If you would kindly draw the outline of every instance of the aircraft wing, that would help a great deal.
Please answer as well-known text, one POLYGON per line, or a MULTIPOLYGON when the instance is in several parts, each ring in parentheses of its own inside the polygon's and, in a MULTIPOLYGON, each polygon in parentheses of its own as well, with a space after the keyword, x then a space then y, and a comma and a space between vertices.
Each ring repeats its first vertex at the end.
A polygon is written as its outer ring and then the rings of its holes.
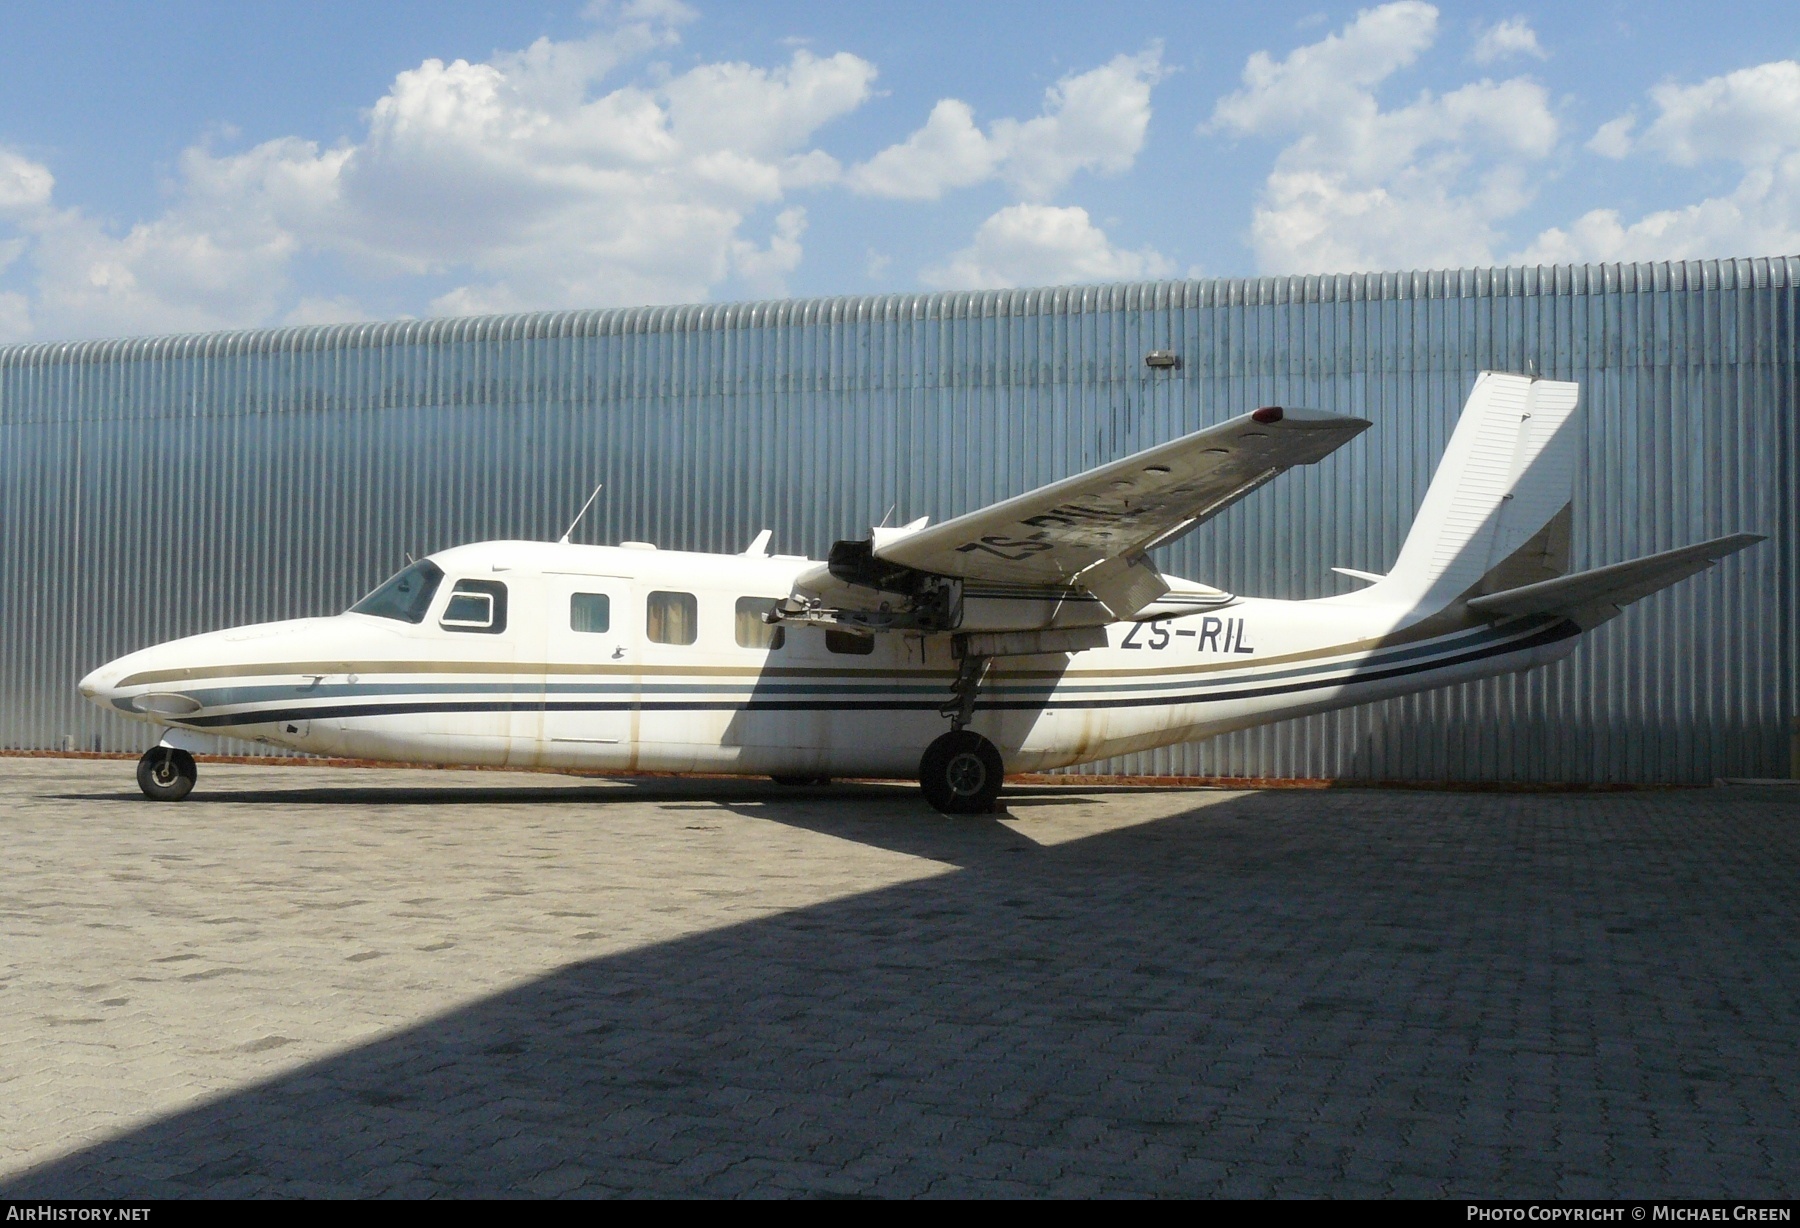
POLYGON ((902 534, 878 533, 872 546, 875 558, 922 572, 1009 585, 1082 588, 1099 597, 1116 616, 1125 617, 1160 597, 1168 588, 1143 552, 1178 538, 1292 466, 1315 463, 1372 425, 1368 420, 1314 410, 1264 408, 931 527, 902 534))
POLYGON ((1704 570, 1729 555, 1765 539, 1761 535, 1740 533, 1685 547, 1470 599, 1467 606, 1479 615, 1519 615, 1564 614, 1587 626, 1597 625, 1618 613, 1622 607, 1704 570))

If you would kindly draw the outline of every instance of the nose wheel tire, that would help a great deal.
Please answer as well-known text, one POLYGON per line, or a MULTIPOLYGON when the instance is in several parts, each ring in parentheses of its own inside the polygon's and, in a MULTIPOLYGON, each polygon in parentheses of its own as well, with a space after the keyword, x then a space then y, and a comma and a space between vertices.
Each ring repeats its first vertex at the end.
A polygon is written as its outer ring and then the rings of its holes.
POLYGON ((1000 792, 1004 767, 998 751, 988 739, 966 729, 945 734, 932 742, 923 755, 920 766, 920 782, 928 802, 938 811, 949 814, 978 814, 990 812, 1000 792))
POLYGON ((137 766, 137 781, 144 795, 151 800, 169 802, 182 800, 191 790, 197 778, 197 767, 191 754, 185 750, 164 746, 152 747, 141 757, 137 766))

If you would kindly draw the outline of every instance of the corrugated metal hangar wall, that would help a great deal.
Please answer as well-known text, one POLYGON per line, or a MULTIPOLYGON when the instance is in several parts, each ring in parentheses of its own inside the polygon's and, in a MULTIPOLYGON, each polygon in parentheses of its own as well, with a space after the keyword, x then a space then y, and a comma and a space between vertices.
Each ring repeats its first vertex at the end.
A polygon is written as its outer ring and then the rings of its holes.
POLYGON ((1376 427, 1318 467, 1291 472, 1163 554, 1164 569, 1251 595, 1303 598, 1339 591, 1332 564, 1382 572, 1392 561, 1475 374, 1489 367, 1581 381, 1584 463, 1576 492, 1575 566, 1593 566, 1745 529, 1772 539, 1628 611, 1555 667, 1115 761, 1109 770, 1154 774, 1490 781, 1702 781, 1717 775, 1786 775, 1788 718, 1796 712, 1797 259, 1231 280, 556 313, 0 348, 0 748, 142 749, 151 732, 78 701, 73 684, 87 669, 130 648, 231 624, 339 611, 413 554, 489 537, 556 538, 596 481, 606 490, 577 539, 735 551, 767 525, 779 551, 815 554, 883 517, 950 516, 1264 404, 1307 405, 1368 416, 1376 427), (1150 369, 1149 350, 1173 350, 1179 368, 1150 369))

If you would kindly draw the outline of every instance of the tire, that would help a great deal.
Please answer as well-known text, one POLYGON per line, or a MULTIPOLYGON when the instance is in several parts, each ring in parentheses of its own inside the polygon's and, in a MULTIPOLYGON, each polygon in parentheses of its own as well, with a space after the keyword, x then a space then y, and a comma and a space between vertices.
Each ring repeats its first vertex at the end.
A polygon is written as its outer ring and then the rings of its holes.
POLYGON ((920 783, 929 804, 945 814, 985 814, 991 811, 1000 791, 1003 778, 1003 765, 999 752, 989 740, 971 731, 963 730, 945 734, 930 744, 920 761, 920 783))
POLYGON ((152 748, 141 757, 137 766, 137 781, 141 790, 148 799, 161 802, 173 802, 186 798, 197 780, 197 767, 191 754, 184 750, 162 746, 152 748))
POLYGON ((830 783, 830 778, 825 776, 801 775, 784 775, 771 775, 770 780, 779 785, 793 787, 824 785, 830 783))

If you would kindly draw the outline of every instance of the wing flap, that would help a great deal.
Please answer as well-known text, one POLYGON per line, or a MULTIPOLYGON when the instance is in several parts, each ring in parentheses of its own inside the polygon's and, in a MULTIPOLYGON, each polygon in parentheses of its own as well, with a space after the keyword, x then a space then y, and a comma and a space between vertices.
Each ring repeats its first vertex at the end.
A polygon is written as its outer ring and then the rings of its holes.
POLYGON ((1727 556, 1765 539, 1762 535, 1739 533, 1694 545, 1469 599, 1468 608, 1481 615, 1530 615, 1561 614, 1596 623, 1612 616, 1620 608, 1704 570, 1727 556))
POLYGON ((1125 557, 1107 558, 1081 573, 1077 582, 1100 602, 1115 619, 1129 619, 1138 611, 1152 604, 1169 591, 1169 583, 1156 566, 1144 555, 1140 553, 1125 557))
MULTIPOLYGON (((1270 408, 1244 415, 929 528, 876 542, 874 555, 895 564, 940 575, 1033 584, 1086 584, 1077 577, 1108 560, 1126 560, 1183 535, 1291 466, 1315 463, 1372 425, 1368 420, 1318 411, 1270 408)), ((1129 566, 1117 575, 1098 569, 1090 577, 1097 585, 1121 588, 1119 599, 1127 605, 1144 585, 1129 566)))

